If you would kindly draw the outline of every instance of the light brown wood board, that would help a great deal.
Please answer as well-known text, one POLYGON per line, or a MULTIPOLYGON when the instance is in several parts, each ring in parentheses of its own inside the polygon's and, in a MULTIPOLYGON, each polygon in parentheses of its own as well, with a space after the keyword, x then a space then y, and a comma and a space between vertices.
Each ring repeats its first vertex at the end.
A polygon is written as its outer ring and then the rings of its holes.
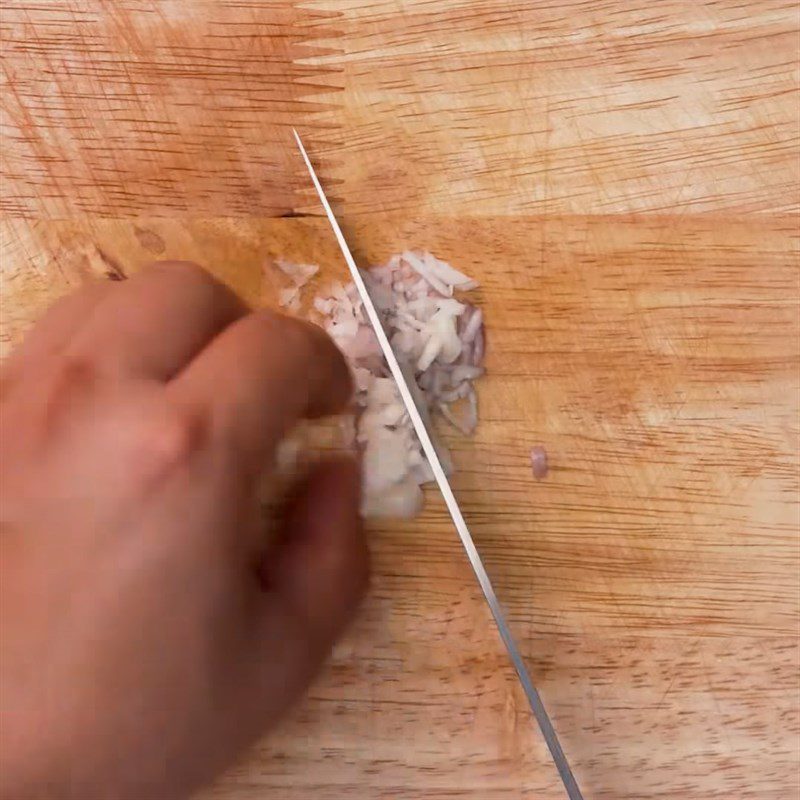
POLYGON ((304 10, 285 0, 80 0, 9 0, 0 14, 3 49, 2 93, 4 137, 0 158, 4 183, 0 209, 15 216, 61 218, 82 214, 108 216, 147 214, 169 216, 205 214, 276 215, 292 212, 300 171, 292 169, 290 126, 319 107, 306 96, 329 86, 326 67, 303 65, 302 58, 326 52, 310 44, 311 37, 323 33, 325 15, 304 10))
MULTIPOLYGON (((796 227, 794 218, 749 221, 704 217, 665 224, 661 218, 504 218, 496 219, 364 219, 347 230, 366 264, 420 240, 479 278, 489 332, 488 377, 480 384, 481 424, 475 439, 451 439, 457 465, 456 490, 518 637, 590 797, 705 797, 735 786, 739 797, 778 796, 796 784, 798 552, 796 227), (547 481, 534 482, 527 460, 532 444, 545 444, 553 466, 547 481)), ((335 796, 357 789, 366 797, 560 797, 559 790, 447 517, 434 493, 420 522, 374 530, 376 584, 361 621, 286 737, 279 735, 211 795, 238 800, 278 786, 278 797, 335 796)), ((216 220, 97 221, 8 225, 6 262, 20 265, 6 280, 32 307, 96 271, 130 273, 154 257, 187 257, 204 263, 254 303, 260 299, 263 259, 277 254, 322 263, 327 277, 342 270, 325 220, 216 220)))
MULTIPOLYGON (((318 51, 285 62, 338 91, 306 97, 300 126, 318 154, 360 258, 378 261, 406 244, 427 246, 483 280, 479 298, 490 322, 489 376, 480 384, 482 420, 476 439, 452 441, 458 466, 457 492, 587 796, 605 798, 784 798, 798 791, 798 326, 797 20, 790 3, 665 2, 639 8, 623 3, 315 3, 342 16, 317 18, 318 51), (534 483, 525 460, 533 443, 546 445, 554 468, 546 482, 534 483)), ((375 582, 361 619, 293 721, 209 792, 217 800, 328 798, 558 798, 562 793, 443 509, 433 496, 422 521, 374 530, 375 582)), ((3 234, 3 344, 10 344, 51 299, 91 275, 133 271, 154 257, 194 258, 206 264, 253 302, 259 299, 263 257, 280 253, 337 267, 335 247, 323 221, 241 218, 315 207, 304 197, 283 117, 261 149, 228 123, 227 111, 186 104, 212 128, 187 127, 195 177, 181 182, 181 158, 162 153, 158 170, 171 180, 149 194, 136 157, 129 173, 112 160, 107 172, 65 168, 74 151, 105 152, 70 116, 64 121, 66 145, 43 128, 52 101, 21 93, 32 130, 53 148, 15 162, 3 234), (278 163, 251 204, 241 172, 225 178, 225 158, 197 159, 215 125, 226 131, 242 164, 278 163)), ((273 32, 256 6, 228 4, 227 15, 245 15, 229 38, 210 36, 213 6, 175 1, 160 59, 184 39, 211 47, 191 54, 198 90, 214 90, 224 64, 273 32)), ((69 25, 75 7, 41 3, 18 39, 24 53, 59 46, 84 56, 87 48, 69 25)), ((103 20, 125 13, 122 29, 143 24, 151 2, 96 5, 103 20)), ((166 102, 150 114, 132 104, 137 125, 148 119, 172 124, 178 111, 166 102)), ((253 125, 285 101, 255 105, 243 94, 241 112, 253 125)), ((86 80, 108 88, 94 57, 85 61, 86 80)), ((155 128, 143 148, 168 142, 155 128)), ((80 106, 78 88, 63 101, 80 106)), ((115 55, 119 42, 98 45, 115 55)))
POLYGON ((755 213, 800 209, 798 143, 798 14, 793 0, 632 0, 317 0, 308 6, 340 14, 329 23, 344 35, 317 41, 332 51, 307 58, 303 63, 334 71, 344 90, 340 95, 315 94, 322 107, 316 118, 329 126, 315 149, 349 215, 382 211, 461 214, 755 213))

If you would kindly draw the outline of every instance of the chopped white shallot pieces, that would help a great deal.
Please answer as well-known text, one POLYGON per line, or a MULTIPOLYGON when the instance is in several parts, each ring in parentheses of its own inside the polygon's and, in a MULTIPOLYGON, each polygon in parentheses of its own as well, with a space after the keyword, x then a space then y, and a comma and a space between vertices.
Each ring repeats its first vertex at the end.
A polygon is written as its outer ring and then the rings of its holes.
POLYGON ((431 253, 427 252, 423 254, 423 261, 426 265, 436 277, 446 284, 451 286, 457 290, 466 291, 474 289, 478 287, 478 283, 452 267, 449 263, 443 261, 435 258, 431 253))
POLYGON ((287 288, 279 290, 278 299, 279 305, 293 312, 299 311, 301 306, 300 301, 300 289, 296 286, 292 286, 287 288))
POLYGON ((289 278, 296 287, 301 288, 307 284, 319 271, 319 266, 310 264, 297 264, 278 258, 275 262, 276 266, 289 278))
POLYGON ((474 308, 464 329, 462 336, 464 343, 473 343, 483 324, 483 318, 482 311, 478 308, 474 308))
POLYGON ((297 264, 281 259, 276 259, 273 263, 282 274, 291 281, 291 285, 278 291, 278 302, 280 306, 294 313, 300 312, 301 307, 300 297, 302 288, 319 272, 319 266, 310 264, 297 264))
POLYGON ((420 257, 411 251, 407 251, 402 254, 401 258, 443 297, 451 297, 453 290, 452 284, 449 285, 440 279, 435 269, 433 269, 428 261, 425 257, 420 257))
POLYGON ((323 316, 331 314, 334 306, 334 301, 330 299, 324 299, 318 296, 314 301, 314 309, 323 316))
MULTIPOLYGON (((432 435, 431 416, 435 412, 465 435, 473 434, 477 426, 477 396, 472 382, 483 375, 483 312, 462 298, 453 299, 454 293, 476 288, 478 283, 431 254, 408 251, 391 257, 386 264, 363 272, 365 282, 425 423, 432 435)), ((357 414, 354 439, 363 456, 364 499, 362 512, 367 516, 408 517, 416 515, 422 507, 422 486, 434 479, 354 285, 336 282, 312 302, 318 320, 342 350, 352 369, 356 391, 357 414)), ((281 293, 281 304, 294 310, 299 306, 300 288, 318 272, 314 265, 294 265, 278 260, 279 269, 292 280, 293 286, 281 293)), ((452 459, 440 441, 434 441, 445 472, 452 472, 452 459)))

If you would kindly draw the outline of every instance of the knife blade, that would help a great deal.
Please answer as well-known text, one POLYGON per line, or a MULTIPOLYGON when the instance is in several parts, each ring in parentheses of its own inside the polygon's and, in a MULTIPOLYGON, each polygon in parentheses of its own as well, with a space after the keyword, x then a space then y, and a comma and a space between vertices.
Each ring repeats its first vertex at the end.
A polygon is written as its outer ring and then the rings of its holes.
POLYGON ((293 133, 304 162, 360 296, 368 318, 372 326, 421 446, 430 466, 475 575, 480 585, 506 649, 570 800, 584 800, 538 691, 534 686, 488 575, 443 468, 434 445, 416 405, 402 368, 394 353, 366 286, 300 137, 294 128, 293 133))

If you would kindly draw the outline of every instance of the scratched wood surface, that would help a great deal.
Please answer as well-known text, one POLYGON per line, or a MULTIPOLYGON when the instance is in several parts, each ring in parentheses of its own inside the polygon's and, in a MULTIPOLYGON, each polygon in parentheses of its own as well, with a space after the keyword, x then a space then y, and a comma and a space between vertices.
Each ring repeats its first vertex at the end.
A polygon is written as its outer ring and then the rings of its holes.
MULTIPOLYGON (((480 385, 481 425, 474 440, 454 439, 458 495, 566 746, 590 797, 785 797, 798 786, 798 470, 798 323, 796 219, 642 218, 372 219, 349 226, 364 264, 420 240, 479 278, 490 332, 489 377, 480 385), (534 443, 546 445, 554 468, 545 483, 533 481, 526 459, 534 443)), ((362 619, 287 732, 268 742, 209 796, 229 800, 258 797, 269 786, 280 798, 337 797, 356 790, 361 797, 560 797, 555 777, 530 722, 444 511, 434 498, 419 523, 375 529, 376 583, 362 619)), ((264 257, 279 254, 322 263, 327 276, 341 272, 334 245, 324 220, 216 220, 13 222, 4 231, 7 293, 24 296, 28 310, 91 276, 129 274, 155 256, 193 258, 207 265, 252 302, 259 302, 264 257)))
MULTIPOLYGON (((315 147, 361 260, 377 261, 406 245, 425 245, 477 275, 490 328, 489 375, 480 385, 482 422, 474 441, 454 440, 459 495, 532 670, 588 798, 786 798, 800 792, 798 416, 800 335, 798 228, 798 21, 794 4, 782 2, 544 2, 328 0, 303 4, 95 1, 88 3, 11 2, 0 17, 6 52, 4 207, 0 344, 7 349, 53 298, 91 277, 120 277, 156 257, 192 258, 204 263, 254 303, 261 299, 261 263, 269 253, 318 260, 329 274, 339 269, 332 237, 319 219, 266 219, 292 210, 315 212, 287 143, 287 124, 296 122, 315 147), (534 483, 526 463, 529 447, 546 445, 554 467, 546 482, 534 483)), ((433 497, 422 521, 374 529, 375 582, 361 618, 294 719, 207 793, 214 800, 337 798, 560 798, 562 794, 443 509, 433 497)))
POLYGON ((550 214, 733 212, 738 213, 796 210, 800 207, 797 108, 798 9, 795 0, 660 0, 653 2, 610 0, 318 0, 308 5, 342 15, 332 23, 346 35, 319 40, 334 52, 305 59, 304 63, 339 72, 343 96, 317 95, 327 109, 315 119, 329 125, 316 147, 349 213, 401 210, 413 213, 550 214))
POLYGON ((0 160, 4 181, 0 209, 13 215, 67 217, 77 214, 123 215, 240 214, 278 215, 292 210, 297 180, 288 155, 289 127, 301 107, 306 113, 315 106, 305 95, 326 86, 326 68, 304 66, 299 59, 319 51, 305 44, 324 18, 284 0, 84 0, 8 0, 0 13, 0 32, 3 44, 3 109, 4 139, 0 160))

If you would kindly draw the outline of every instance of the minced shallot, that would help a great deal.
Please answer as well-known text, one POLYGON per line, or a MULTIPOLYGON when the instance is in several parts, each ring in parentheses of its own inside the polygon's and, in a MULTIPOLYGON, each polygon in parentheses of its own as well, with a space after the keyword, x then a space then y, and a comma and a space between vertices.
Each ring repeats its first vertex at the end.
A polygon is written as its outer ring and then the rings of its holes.
POLYGON ((301 310, 300 295, 303 288, 317 273, 319 269, 318 265, 304 264, 295 264, 282 259, 276 259, 274 264, 291 282, 290 286, 279 290, 278 301, 280 306, 295 313, 301 310))
MULTIPOLYGON (((427 428, 435 412, 466 436, 474 433, 478 420, 478 403, 473 381, 483 376, 484 328, 482 310, 462 299, 454 299, 454 294, 476 288, 478 283, 428 252, 407 251, 391 257, 385 265, 362 272, 366 284, 427 428)), ((368 516, 410 517, 422 508, 422 485, 434 479, 354 285, 337 282, 313 300, 313 313, 345 355, 354 375, 357 408, 354 440, 363 457, 364 514, 368 516)), ((291 311, 300 309, 299 292, 317 270, 313 265, 293 265, 277 260, 277 266, 293 283, 280 293, 280 303, 291 311)), ((442 443, 434 442, 446 471, 452 471, 452 462, 442 443)))

